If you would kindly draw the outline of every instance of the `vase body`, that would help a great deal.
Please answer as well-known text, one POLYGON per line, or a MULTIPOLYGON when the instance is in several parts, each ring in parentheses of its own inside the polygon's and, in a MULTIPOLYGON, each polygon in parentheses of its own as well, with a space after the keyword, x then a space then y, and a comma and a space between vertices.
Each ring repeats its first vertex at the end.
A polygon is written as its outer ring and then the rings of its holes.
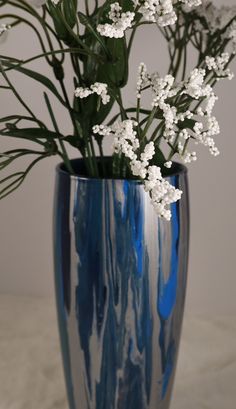
POLYGON ((140 182, 129 180, 93 179, 71 176, 59 166, 57 172, 55 196, 54 230, 55 283, 59 326, 62 352, 69 405, 70 409, 165 409, 169 408, 180 338, 186 288, 189 230, 189 217, 187 176, 185 168, 175 164, 176 172, 167 178, 171 184, 183 191, 182 200, 171 205, 172 217, 170 222, 158 218, 150 202, 149 194, 145 192, 140 182))

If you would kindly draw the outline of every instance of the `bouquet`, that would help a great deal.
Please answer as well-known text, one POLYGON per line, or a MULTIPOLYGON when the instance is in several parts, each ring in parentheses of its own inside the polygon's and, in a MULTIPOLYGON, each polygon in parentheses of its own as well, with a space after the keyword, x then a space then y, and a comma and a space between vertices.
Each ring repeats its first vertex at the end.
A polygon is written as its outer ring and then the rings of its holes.
POLYGON ((75 0, 0 0, 1 15, 0 42, 5 41, 9 33, 16 34, 18 25, 27 25, 31 29, 41 49, 40 53, 28 59, 17 59, 12 56, 0 55, 1 92, 12 92, 25 110, 24 116, 11 111, 7 117, 0 119, 2 136, 21 139, 22 143, 32 142, 29 148, 23 147, 0 153, 0 170, 7 168, 15 161, 24 156, 31 158, 28 167, 22 171, 7 174, 0 181, 0 198, 7 196, 21 185, 32 168, 45 158, 58 154, 70 174, 76 173, 68 154, 68 145, 73 146, 83 158, 87 177, 96 178, 141 179, 158 216, 171 220, 170 204, 180 199, 182 192, 171 185, 164 176, 170 174, 175 156, 186 164, 198 160, 194 145, 204 145, 214 157, 220 153, 215 143, 215 138, 221 130, 213 111, 217 98, 213 88, 219 80, 234 78, 229 66, 236 53, 236 7, 215 7, 211 1, 197 0, 128 0, 112 1, 84 0, 83 4, 75 0), (138 68, 137 86, 134 92, 134 104, 128 107, 122 97, 122 90, 129 80, 129 60, 136 33, 140 26, 153 24, 165 39, 169 54, 169 69, 163 76, 157 72, 151 73, 143 61, 138 68), (45 89, 41 103, 46 104, 52 122, 49 128, 21 96, 13 80, 12 71, 16 71, 38 82, 45 89), (65 108, 71 119, 71 133, 64 135, 58 125, 52 102, 52 95, 65 108), (40 73, 29 68, 27 64, 43 58, 55 76, 55 83, 40 73), (73 83, 74 94, 69 93, 65 85, 66 72, 64 64, 70 60, 74 75, 69 80, 73 83), (112 148, 112 155, 108 164, 104 152, 104 140, 108 140, 112 148), (192 46, 196 49, 196 61, 189 61, 189 50, 192 46), (149 94, 149 102, 147 106, 142 102, 145 93, 149 94))

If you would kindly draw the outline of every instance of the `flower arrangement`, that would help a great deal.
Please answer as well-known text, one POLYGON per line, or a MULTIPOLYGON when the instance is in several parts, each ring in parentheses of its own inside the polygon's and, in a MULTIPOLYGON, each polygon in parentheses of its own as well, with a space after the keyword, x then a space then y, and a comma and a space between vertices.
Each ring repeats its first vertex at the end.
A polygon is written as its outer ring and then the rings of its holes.
POLYGON ((21 148, 0 153, 0 171, 22 156, 35 156, 25 171, 10 174, 0 180, 0 198, 5 197, 21 185, 32 168, 43 159, 52 155, 60 155, 69 173, 75 173, 67 152, 68 144, 72 145, 83 157, 88 177, 136 178, 142 180, 158 216, 171 220, 170 204, 180 199, 182 192, 172 186, 164 177, 172 166, 172 159, 177 156, 186 164, 197 160, 197 153, 191 149, 191 144, 204 145, 214 157, 220 154, 213 138, 220 133, 219 124, 212 111, 218 98, 213 90, 218 80, 234 78, 229 66, 236 53, 236 7, 215 7, 211 1, 191 0, 156 0, 84 1, 83 12, 79 9, 77 0, 0 0, 1 13, 0 42, 5 41, 8 33, 16 30, 19 24, 25 24, 31 27, 43 52, 26 60, 0 55, 1 89, 12 92, 26 111, 25 115, 13 114, 0 119, 3 126, 0 131, 1 135, 35 143, 39 150, 21 148), (128 83, 129 59, 135 35, 141 25, 154 24, 166 40, 170 58, 170 63, 167 75, 161 76, 156 72, 150 73, 144 63, 139 65, 135 105, 127 107, 122 97, 122 88, 128 83), (16 71, 35 80, 45 88, 44 98, 52 123, 52 130, 35 114, 21 96, 10 78, 11 71, 16 71), (63 135, 59 129, 50 99, 51 93, 69 113, 73 130, 70 135, 63 135), (53 72, 58 85, 42 74, 27 68, 27 63, 44 58, 53 72), (65 74, 64 64, 69 58, 74 72, 74 95, 69 95, 64 82, 65 74), (112 167, 108 169, 103 150, 103 142, 107 138, 112 141, 112 167), (188 73, 188 47, 195 47, 197 59, 192 70, 188 73), (149 92, 150 104, 144 107, 143 95, 149 92), (112 117, 113 107, 117 107, 117 113, 112 117))

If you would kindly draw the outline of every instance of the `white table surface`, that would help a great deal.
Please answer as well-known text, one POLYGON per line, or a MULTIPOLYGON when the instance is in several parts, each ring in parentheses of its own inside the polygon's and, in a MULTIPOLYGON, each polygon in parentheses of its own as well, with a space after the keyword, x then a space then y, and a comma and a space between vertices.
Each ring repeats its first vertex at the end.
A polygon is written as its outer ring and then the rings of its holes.
MULTIPOLYGON (((0 409, 68 409, 65 392, 57 330, 55 309, 53 300, 48 299, 0 295, 0 409)), ((185 316, 175 387, 171 409, 236 409, 236 316, 205 318, 185 316)))

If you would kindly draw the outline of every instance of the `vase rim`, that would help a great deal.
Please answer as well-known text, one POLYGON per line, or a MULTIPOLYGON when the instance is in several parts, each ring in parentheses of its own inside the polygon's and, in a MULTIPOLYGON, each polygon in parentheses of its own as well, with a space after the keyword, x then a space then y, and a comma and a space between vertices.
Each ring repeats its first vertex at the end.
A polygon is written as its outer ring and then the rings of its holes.
MULTIPOLYGON (((70 178, 71 180, 94 181, 98 182, 99 181, 111 180, 118 181, 123 181, 125 180, 131 183, 142 184, 142 180, 138 179, 123 178, 101 177, 100 178, 96 177, 89 177, 82 173, 81 174, 77 173, 74 175, 70 174, 65 167, 65 163, 64 162, 60 162, 56 167, 56 173, 70 178)), ((188 170, 186 166, 178 162, 173 161, 172 167, 171 169, 165 168, 166 173, 167 174, 162 177, 167 178, 168 178, 183 174, 188 172, 188 170)), ((75 164, 79 165, 84 163, 84 159, 82 158, 78 158, 76 159, 72 159, 70 162, 75 165, 75 164)), ((111 158, 110 156, 106 156, 105 159, 107 160, 111 158)))

